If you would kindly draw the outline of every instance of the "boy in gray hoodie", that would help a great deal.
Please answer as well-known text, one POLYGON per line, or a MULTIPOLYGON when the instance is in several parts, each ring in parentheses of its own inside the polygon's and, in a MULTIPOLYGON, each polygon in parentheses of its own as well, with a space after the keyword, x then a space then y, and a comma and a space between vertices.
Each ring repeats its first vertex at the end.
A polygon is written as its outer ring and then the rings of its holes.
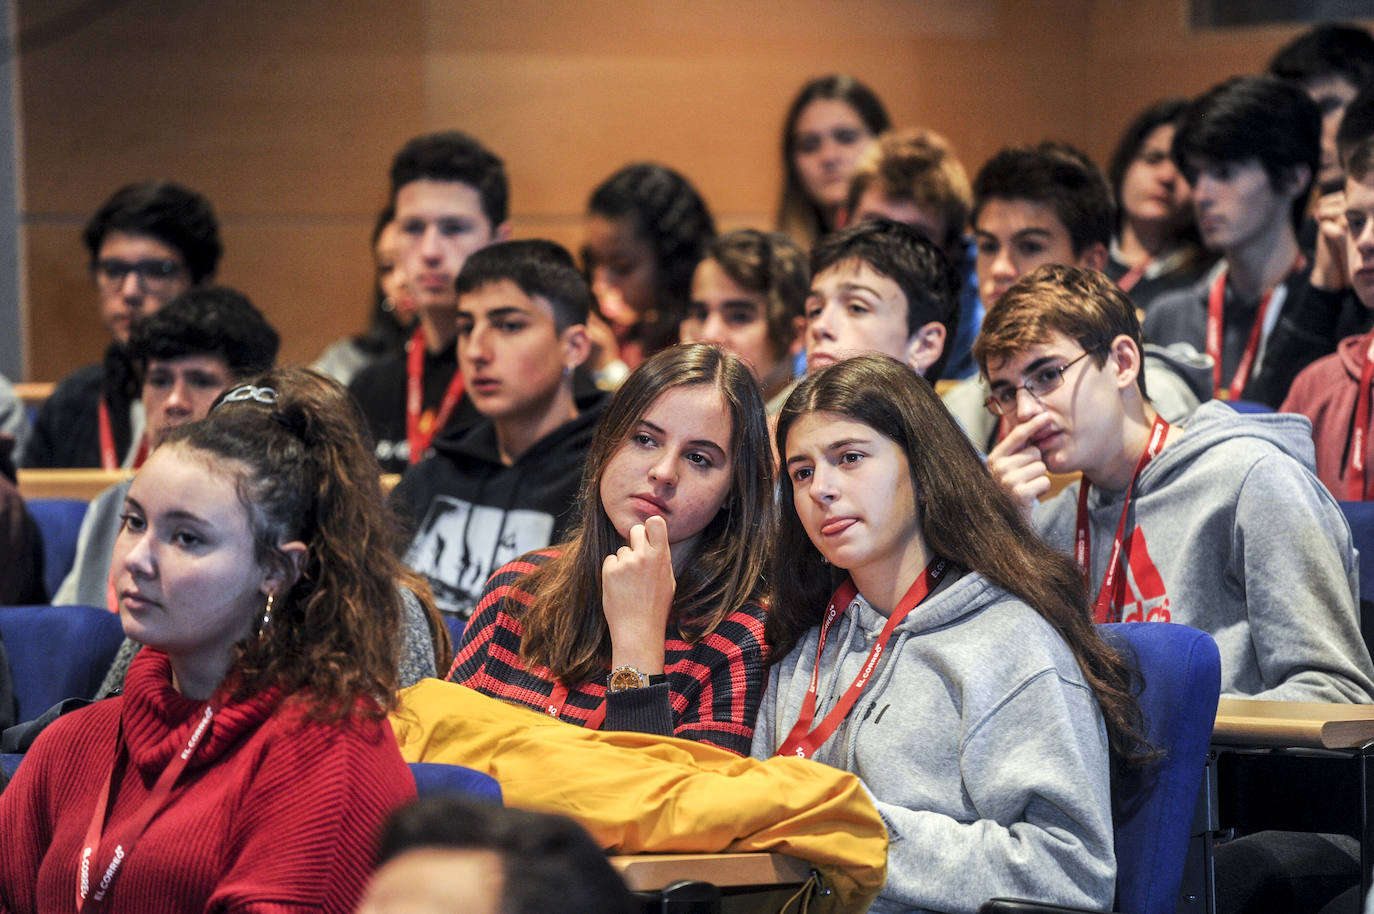
POLYGON ((1007 419, 1011 430, 989 455, 988 470, 1031 512, 1036 530, 1052 545, 1075 556, 1085 575, 1098 621, 1173 621, 1200 628, 1215 637, 1221 652, 1223 696, 1296 701, 1363 702, 1374 700, 1374 670, 1357 622, 1357 570, 1349 530, 1336 502, 1314 476, 1309 422, 1297 416, 1240 414, 1218 401, 1200 406, 1185 431, 1159 418, 1146 393, 1139 322, 1127 298, 1101 273, 1050 265, 1021 278, 989 311, 973 352, 992 388, 987 408, 1007 419), (1082 472, 1082 479, 1042 505, 1036 502, 1051 487, 1047 473, 1082 472))

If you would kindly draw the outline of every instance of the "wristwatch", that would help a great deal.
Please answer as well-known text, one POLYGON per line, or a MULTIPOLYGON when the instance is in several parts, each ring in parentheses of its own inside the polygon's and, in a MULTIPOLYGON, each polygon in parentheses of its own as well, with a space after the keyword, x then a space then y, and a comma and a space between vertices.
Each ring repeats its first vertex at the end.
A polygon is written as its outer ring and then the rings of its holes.
POLYGON ((631 666, 626 665, 616 668, 610 673, 607 684, 607 693, 626 691, 636 689, 645 688, 650 685, 650 676, 631 666))

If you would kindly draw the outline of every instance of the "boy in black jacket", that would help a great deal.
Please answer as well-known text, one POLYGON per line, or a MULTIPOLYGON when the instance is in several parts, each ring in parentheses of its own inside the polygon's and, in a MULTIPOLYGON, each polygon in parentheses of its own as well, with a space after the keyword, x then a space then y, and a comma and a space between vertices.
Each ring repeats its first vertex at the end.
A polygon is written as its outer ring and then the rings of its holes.
POLYGON ((549 241, 529 240, 496 244, 469 255, 457 279, 459 368, 469 397, 483 417, 473 428, 435 441, 435 454, 407 470, 391 498, 416 527, 405 561, 430 580, 439 608, 448 613, 468 617, 489 575, 510 559, 561 540, 569 528, 581 481, 584 458, 605 397, 593 389, 580 394, 574 392, 574 374, 591 350, 585 325, 592 294, 565 249, 549 241))

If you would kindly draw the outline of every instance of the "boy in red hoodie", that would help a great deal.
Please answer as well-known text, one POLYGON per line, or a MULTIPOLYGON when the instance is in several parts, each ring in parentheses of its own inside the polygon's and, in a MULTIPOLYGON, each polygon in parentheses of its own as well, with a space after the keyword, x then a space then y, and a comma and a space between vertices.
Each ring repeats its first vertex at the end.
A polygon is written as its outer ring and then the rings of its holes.
MULTIPOLYGON (((1371 383, 1374 379, 1374 331, 1342 339, 1336 352, 1315 361, 1298 375, 1280 409, 1305 415, 1312 421, 1318 477, 1339 500, 1363 500, 1374 498, 1374 475, 1367 470, 1374 458, 1371 452, 1371 383)), ((1346 259, 1354 292, 1364 307, 1374 309, 1374 136, 1361 141, 1347 154, 1345 187, 1346 259)))

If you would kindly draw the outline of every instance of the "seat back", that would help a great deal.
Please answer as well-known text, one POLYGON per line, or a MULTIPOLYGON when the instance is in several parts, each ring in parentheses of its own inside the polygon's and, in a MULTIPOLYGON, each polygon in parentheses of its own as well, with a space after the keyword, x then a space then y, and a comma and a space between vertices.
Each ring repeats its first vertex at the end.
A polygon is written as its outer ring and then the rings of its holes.
POLYGON ((1220 664, 1217 646, 1208 634, 1184 625, 1154 622, 1099 625, 1099 631, 1140 673, 1143 684, 1138 696, 1148 740, 1161 756, 1152 764, 1114 775, 1112 789, 1114 826, 1118 867, 1116 909, 1134 914, 1151 914, 1175 911, 1189 839, 1217 709, 1220 687, 1220 664))
POLYGON ((20 722, 31 720, 61 700, 75 697, 92 698, 98 689, 124 637, 119 616, 103 608, 79 606, 0 606, 0 634, 10 663, 20 722))
POLYGON ((1341 501, 1340 506, 1350 527, 1353 543, 1358 552, 1360 615, 1361 630, 1367 647, 1374 653, 1374 502, 1358 501, 1341 501))
POLYGON ((452 764, 413 762, 409 764, 419 795, 437 792, 454 792, 494 802, 498 804, 503 802, 500 785, 493 777, 475 769, 452 764))
POLYGON ((75 563, 78 534, 89 505, 87 501, 71 498, 34 498, 26 500, 26 507, 36 523, 42 542, 44 569, 44 583, 48 597, 55 593, 75 563))

